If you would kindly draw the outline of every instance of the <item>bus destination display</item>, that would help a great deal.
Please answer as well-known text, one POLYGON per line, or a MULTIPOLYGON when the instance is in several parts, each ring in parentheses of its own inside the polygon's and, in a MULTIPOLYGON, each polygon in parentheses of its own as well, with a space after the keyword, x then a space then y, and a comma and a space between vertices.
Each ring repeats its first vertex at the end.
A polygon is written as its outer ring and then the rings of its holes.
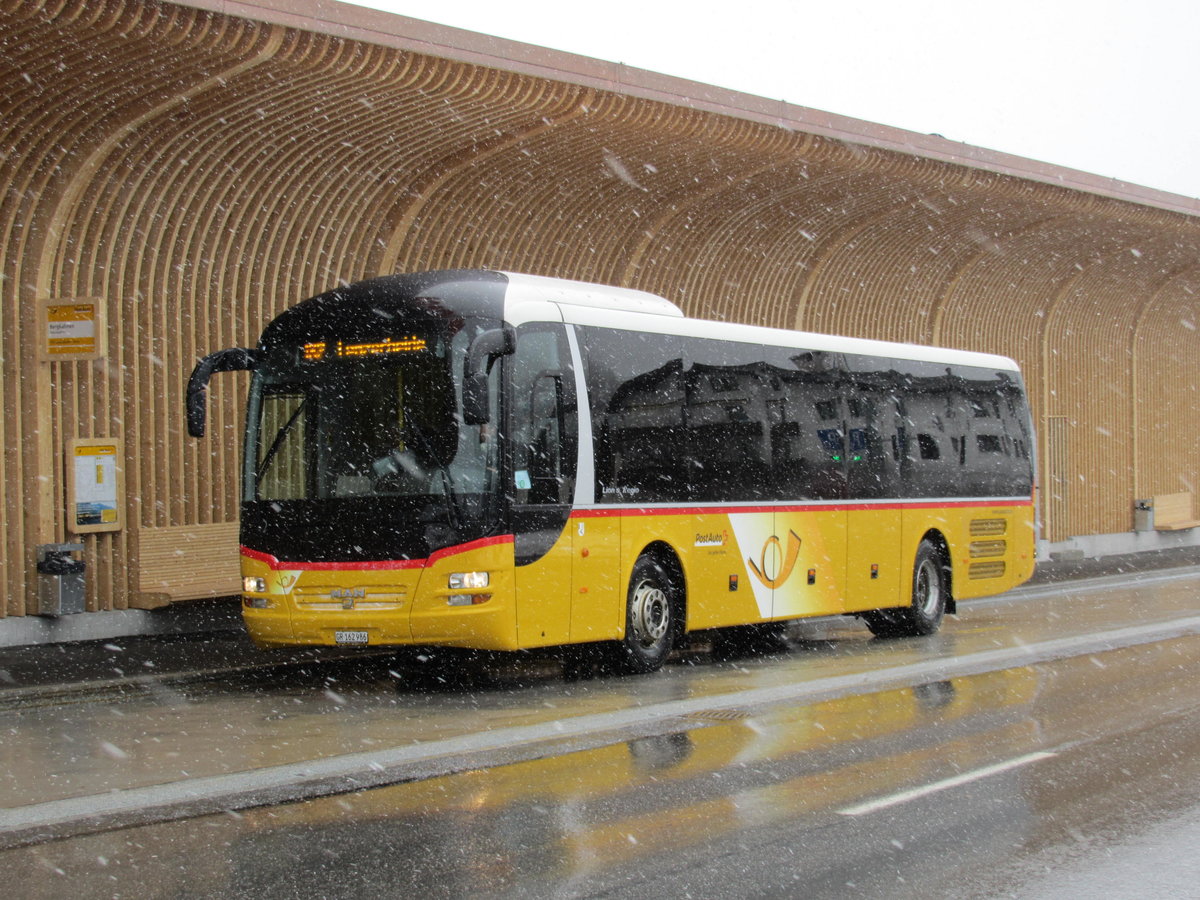
POLYGON ((389 337, 374 341, 362 342, 348 342, 340 340, 331 342, 321 341, 304 344, 300 349, 301 361, 306 362, 318 362, 328 360, 387 356, 420 352, 427 348, 426 339, 414 335, 389 337))

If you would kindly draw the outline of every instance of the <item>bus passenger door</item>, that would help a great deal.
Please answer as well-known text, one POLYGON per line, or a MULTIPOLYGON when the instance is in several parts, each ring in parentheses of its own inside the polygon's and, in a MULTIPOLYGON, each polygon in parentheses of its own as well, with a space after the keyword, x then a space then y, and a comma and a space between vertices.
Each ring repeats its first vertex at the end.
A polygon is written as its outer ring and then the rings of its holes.
POLYGON ((522 647, 562 644, 570 639, 573 538, 568 527, 575 482, 577 428, 574 374, 563 326, 538 322, 518 328, 516 351, 509 359, 507 434, 509 450, 511 521, 514 535, 517 636, 522 647))
POLYGON ((620 552, 621 534, 621 519, 619 515, 575 516, 569 524, 574 544, 571 587, 572 591, 570 637, 572 643, 612 639, 620 633, 625 621, 625 586, 622 581, 620 552))

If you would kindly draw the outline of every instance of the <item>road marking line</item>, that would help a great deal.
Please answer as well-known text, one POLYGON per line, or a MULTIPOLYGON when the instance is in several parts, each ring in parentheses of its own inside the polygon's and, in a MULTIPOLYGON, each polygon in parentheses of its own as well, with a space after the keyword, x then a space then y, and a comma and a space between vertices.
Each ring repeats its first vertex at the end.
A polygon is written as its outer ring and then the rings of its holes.
POLYGON ((928 795, 983 779, 993 775, 1012 770, 1057 755, 1053 752, 1046 751, 1029 754, 1000 763, 978 769, 920 787, 900 792, 840 810, 839 814, 847 816, 861 816, 915 800, 928 795))

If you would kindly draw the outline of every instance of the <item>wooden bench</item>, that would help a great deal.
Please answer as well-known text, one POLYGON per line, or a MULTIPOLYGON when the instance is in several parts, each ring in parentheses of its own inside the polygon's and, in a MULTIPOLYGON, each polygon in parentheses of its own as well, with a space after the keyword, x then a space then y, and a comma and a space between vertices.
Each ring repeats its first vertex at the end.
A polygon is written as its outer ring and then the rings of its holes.
POLYGON ((1152 497, 1155 530, 1172 531, 1200 527, 1200 519, 1196 519, 1193 514, 1191 492, 1171 493, 1152 497))
POLYGON ((141 528, 139 535, 139 550, 136 562, 139 573, 139 590, 133 604, 139 608, 152 609, 174 601, 235 595, 241 591, 240 563, 237 522, 177 527, 141 528))

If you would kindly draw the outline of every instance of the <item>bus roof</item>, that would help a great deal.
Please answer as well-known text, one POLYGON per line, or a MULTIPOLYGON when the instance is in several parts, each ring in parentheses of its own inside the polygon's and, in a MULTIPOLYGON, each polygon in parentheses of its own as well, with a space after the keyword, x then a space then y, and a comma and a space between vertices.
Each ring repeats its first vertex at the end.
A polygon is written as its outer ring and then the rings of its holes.
POLYGON ((1016 363, 1004 356, 944 348, 794 331, 720 321, 687 318, 677 305, 658 295, 634 289, 526 274, 475 269, 434 271, 378 277, 335 288, 293 306, 267 325, 260 339, 260 346, 297 341, 330 329, 341 333, 348 329, 371 333, 390 320, 394 306, 421 297, 459 314, 502 317, 515 323, 549 320, 652 334, 669 334, 792 348, 1018 371, 1016 363))
POLYGON ((678 306, 657 295, 638 290, 526 274, 503 272, 510 283, 505 296, 506 306, 535 302, 549 303, 557 307, 565 322, 649 333, 669 334, 860 355, 875 356, 1012 371, 1019 371, 1014 360, 1000 355, 923 345, 793 331, 728 322, 686 318, 678 306))

